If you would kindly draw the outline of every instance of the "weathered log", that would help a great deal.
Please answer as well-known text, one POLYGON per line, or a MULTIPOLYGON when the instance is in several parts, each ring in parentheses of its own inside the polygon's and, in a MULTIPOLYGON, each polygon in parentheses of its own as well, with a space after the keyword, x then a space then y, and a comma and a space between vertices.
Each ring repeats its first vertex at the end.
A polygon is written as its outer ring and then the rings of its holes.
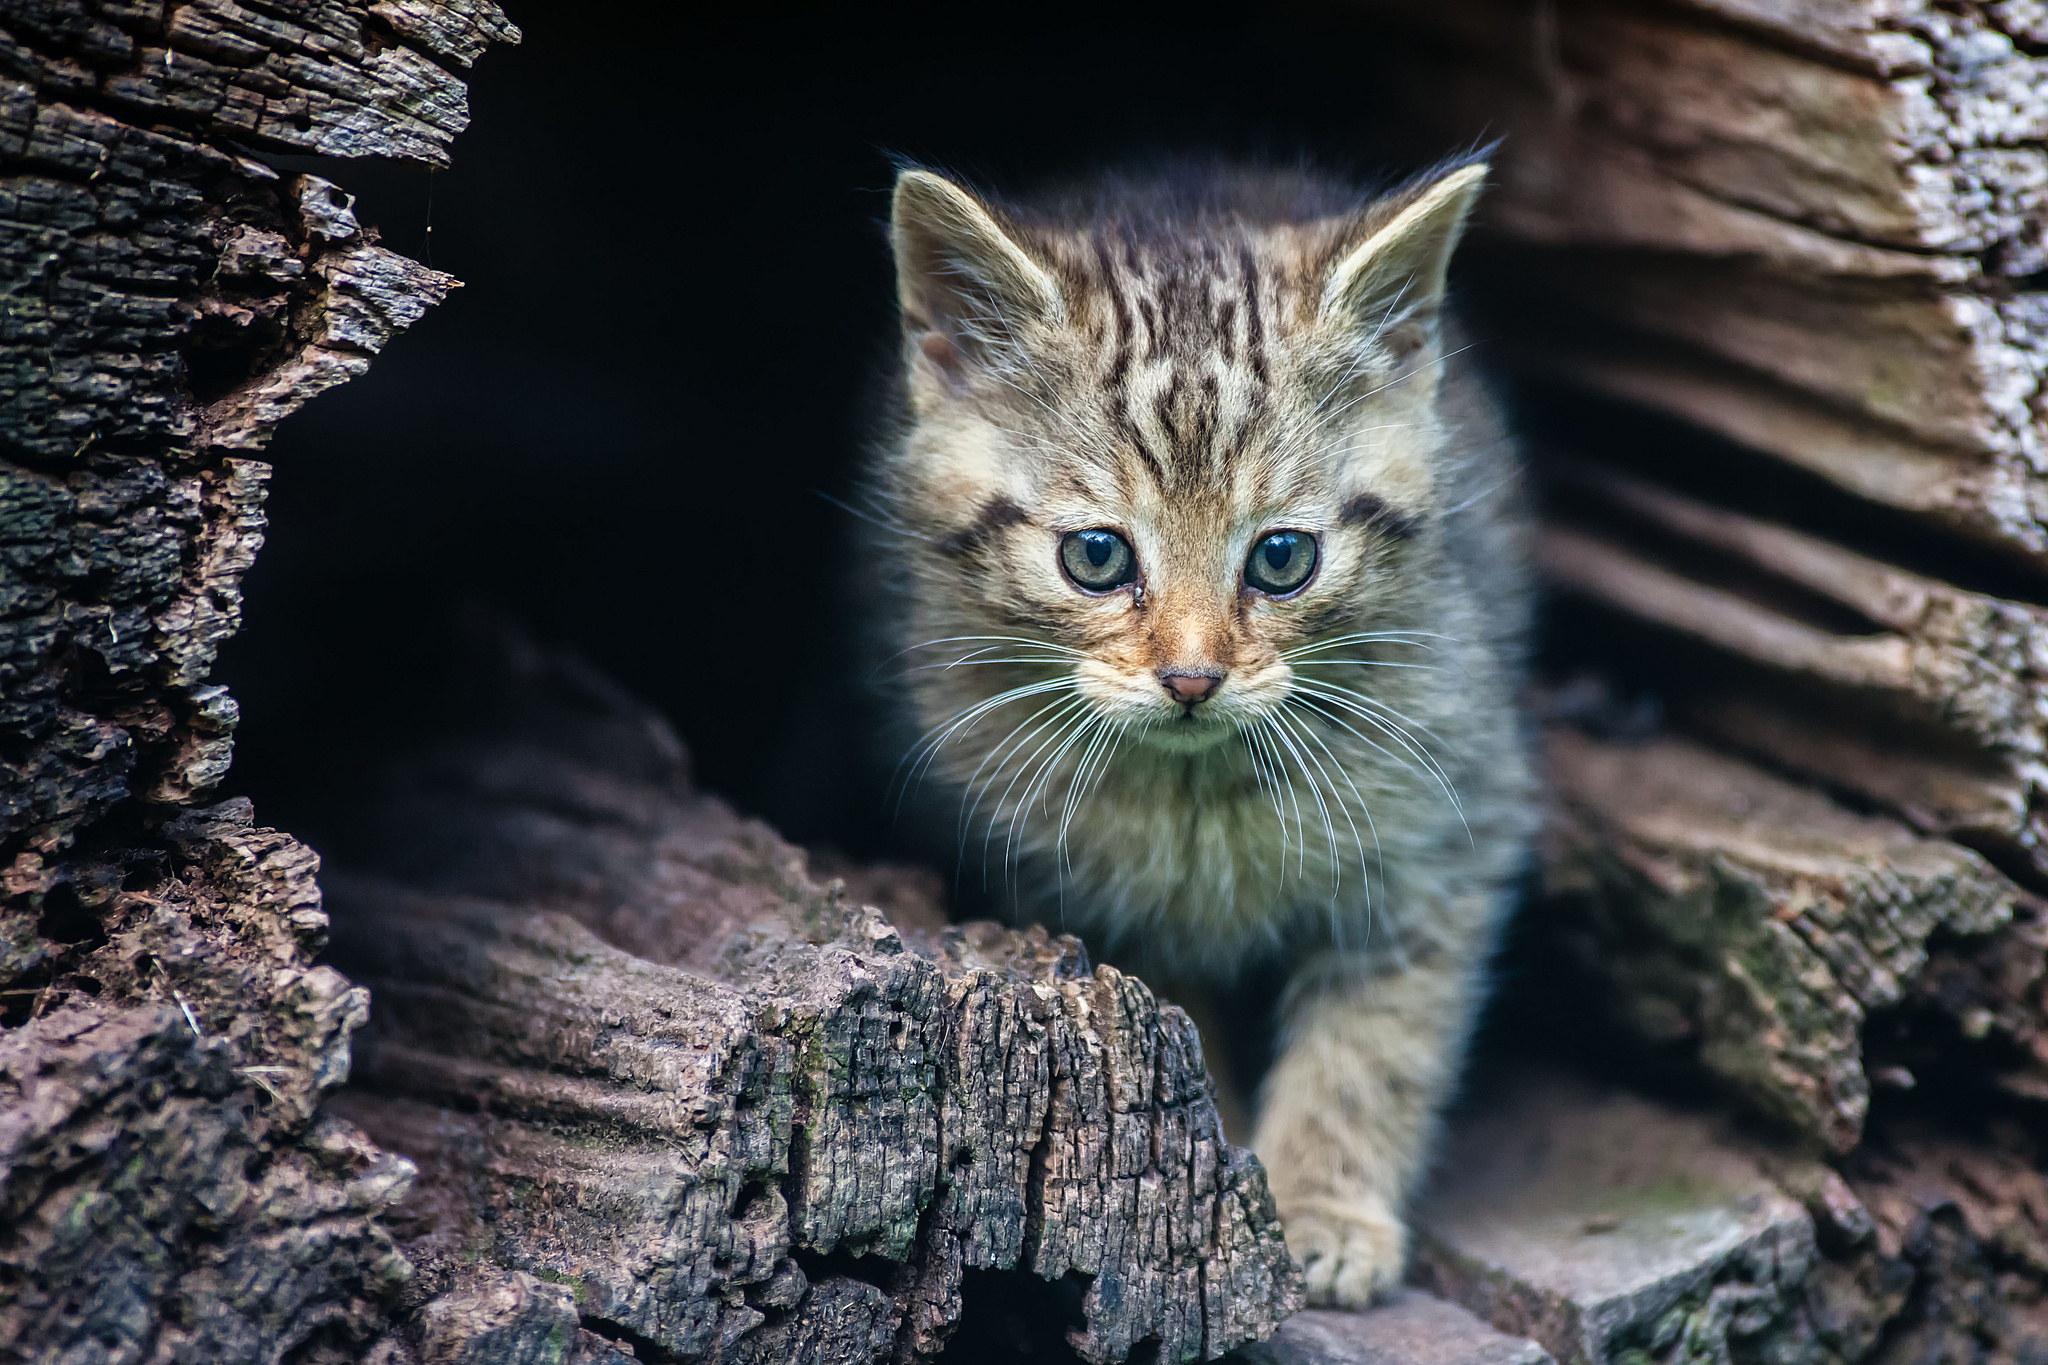
MULTIPOLYGON (((318 177, 280 174, 241 146, 445 162, 445 144, 466 122, 461 85, 435 59, 460 60, 473 46, 412 48, 367 9, 337 5, 289 19, 222 2, 180 6, 167 30, 162 15, 120 6, 12 3, 4 16, 0 265, 12 300, 0 325, 0 438, 6 441, 5 532, 10 568, 1 656, 9 726, 25 750, 6 759, 7 798, 0 819, 17 881, 36 879, 36 861, 126 798, 176 803, 220 780, 236 715, 232 698, 204 684, 220 642, 239 625, 239 582, 261 541, 263 465, 226 452, 259 448, 276 422, 322 390, 362 372, 379 348, 454 283, 383 248, 353 219, 350 197, 318 177)), ((453 11, 488 32, 511 32, 488 4, 453 11)))
MULTIPOLYGON (((1078 941, 981 924, 947 929, 936 906, 896 898, 895 924, 810 876, 803 853, 689 785, 680 747, 660 719, 568 663, 518 649, 494 710, 501 725, 413 763, 356 847, 375 855, 378 878, 332 881, 338 962, 375 993, 376 1022, 358 1038, 356 1079, 338 1111, 419 1164, 422 1176, 395 1218, 426 1295, 519 1297, 508 1270, 568 1288, 584 1329, 683 1359, 852 1361, 929 1359, 958 1334, 995 1350, 1021 1309, 1023 1337, 1107 1363, 1149 1340, 1161 1360, 1208 1359, 1273 1332, 1302 1296, 1255 1159, 1224 1142, 1193 1026, 1131 976, 1088 963, 1078 941)), ((460 1330, 437 1318, 431 1359, 463 1359, 460 1330)))
POLYGON ((1474 0, 1445 5, 1379 0, 1372 13, 1414 36, 1386 68, 1432 138, 1503 137, 1490 221, 1517 246, 1488 277, 1503 327, 1546 365, 1680 413, 1717 410, 1703 421, 1850 487, 2048 568, 2041 351, 2048 307, 2029 283, 2043 269, 2048 205, 2048 60, 2036 54, 2040 21, 2031 6, 2004 4, 1751 3, 1474 0), (1800 435, 1811 428, 1876 440, 1871 460, 1810 452, 1800 435), (1577 357, 1564 322, 1591 319, 1577 357))
POLYGON ((1547 744, 1555 815, 1548 832, 1546 928, 1579 971, 1605 982, 1615 1018, 1645 1041, 1691 1043, 1705 1066, 1754 1107, 1839 1154, 1857 1146, 1869 1110, 1873 1071, 1902 1084, 1897 1058, 1871 1059, 1866 1037, 1871 1017, 1913 1008, 1945 1011, 1989 1072, 2048 1058, 2048 1031, 2042 1028, 2041 908, 1973 852, 1882 818, 1848 812, 1816 792, 1686 741, 1604 743, 1559 727, 1547 744), (2011 953, 2015 967, 1974 989, 1939 989, 1937 973, 1969 985, 1936 960, 1937 951, 1962 961, 2011 953))
MULTIPOLYGON (((77 1360, 905 1359, 1034 1343, 1095 1358, 1208 1355, 1272 1330, 1295 1291, 1254 1166, 1222 1143, 1193 1033, 1179 1013, 1059 939, 939 926, 906 878, 879 918, 767 831, 688 789, 662 727, 588 680, 541 668, 560 695, 499 740, 427 763, 339 899, 346 959, 374 978, 380 1007, 355 1090, 334 1106, 365 992, 317 961, 326 931, 310 853, 236 804, 190 812, 226 768, 235 703, 206 679, 261 533, 262 464, 237 456, 318 390, 347 377, 454 282, 380 249, 334 185, 265 166, 270 151, 442 162, 465 116, 458 69, 514 30, 481 0, 198 0, 166 9, 12 0, 0 7, 0 345, 0 1007, 0 1355, 77 1360)), ((1527 368, 1689 420, 1925 524, 1933 553, 1957 535, 2002 553, 2021 585, 2001 596, 1834 546, 1803 520, 1600 478, 1601 510, 1551 531, 1552 571, 1644 641, 1690 640, 1716 668, 1658 680, 1680 723, 1876 808, 1874 815, 1676 740, 1622 749, 1563 734, 1548 921, 1638 1038, 1689 1038, 1731 1096, 1841 1153, 1834 1171, 1654 1120, 1668 1184, 1710 1186, 1691 1211, 1742 1235, 1678 1248, 1603 1210, 1546 1244, 1526 1201, 1449 1186, 1426 1220, 1430 1281, 1561 1352, 1607 1358, 2020 1359, 2048 1312, 2041 1156, 2023 1132, 1990 1140, 1868 1116, 1870 1087, 1910 1083, 1929 1032, 1952 1081, 2048 1099, 2048 921, 2003 875, 2042 887, 2039 573, 2048 566, 2048 440, 2041 435, 2044 21, 2030 5, 1450 3, 1398 9, 1437 56, 1404 64, 1418 115, 1477 115, 1510 134, 1488 295, 1527 368), (1641 1269, 1691 1255, 1676 1277, 1566 1281, 1551 1275, 1611 1215, 1641 1269), (1723 1146, 1804 1202, 1736 1180, 1723 1146)), ((1269 1348, 1277 1359, 1541 1360, 1541 1352, 1411 1299, 1375 1319, 1301 1318, 1269 1348)), ((1579 1097, 1551 1127, 1564 1151, 1629 1107, 1579 1097)), ((1641 1170, 1602 1158, 1579 1175, 1580 1194, 1641 1170)), ((1454 1175, 1501 1170, 1467 1141, 1454 1175)))
POLYGON ((1553 1357, 1534 1341, 1497 1332, 1462 1308, 1414 1289, 1402 1289, 1368 1312, 1354 1314, 1312 1309, 1293 1316, 1270 1342, 1240 1351, 1241 1365, 1554 1365, 1553 1357))
POLYGON ((1877 804, 1930 832, 1964 837, 2038 880, 2048 880, 2048 826, 2030 795, 2048 754, 2048 608, 1965 590, 1793 529, 1701 502, 1605 466, 1555 457, 1546 463, 1561 509, 1541 538, 1538 555, 1553 582, 1624 617, 1703 645, 1750 666, 1701 679, 1675 673, 1663 687, 1679 712, 1717 737, 1877 804))
POLYGON ((385 1334, 407 1268, 377 1216, 404 1187, 411 1169, 317 1106, 348 1072, 348 1033, 363 1020, 367 996, 317 959, 326 928, 310 850, 254 823, 246 803, 181 814, 224 774, 236 715, 234 700, 206 680, 221 641, 239 624, 239 582, 261 540, 265 465, 240 456, 311 395, 348 377, 454 282, 380 248, 334 185, 265 165, 265 152, 316 152, 440 163, 467 117, 458 69, 488 40, 517 37, 490 3, 250 4, 208 0, 168 7, 9 0, 0 19, 0 566, 0 1208, 0 1354, 10 1359, 274 1361, 357 1358, 385 1334))
POLYGON ((1947 731, 2015 766, 2048 755, 2048 609, 1971 592, 1839 547, 1821 538, 1700 502, 1608 468, 1553 458, 1545 467, 1572 507, 1554 518, 1538 556, 1552 581, 1634 617, 1699 639, 1757 664, 1847 691, 1886 695, 1900 719, 1947 731), (1819 623, 1760 592, 1744 591, 1743 572, 1766 591, 1781 584, 1834 607, 1839 623, 1819 623), (1593 507, 1619 518, 1617 530, 1643 532, 1659 549, 1638 549, 1580 520, 1593 507), (1699 563, 1690 572, 1667 565, 1670 556, 1686 551, 1699 563), (1717 582, 1717 566, 1734 571, 1717 582))
POLYGON ((1447 1146, 1437 1187, 1421 1208, 1418 1280, 1509 1333, 1533 1337, 1561 1361, 1621 1365, 1737 1359, 1797 1361, 1804 1365, 1897 1365, 1941 1359, 2019 1365, 2048 1347, 2048 1192, 2034 1139, 2009 1128, 1987 1143, 1894 1123, 1840 1172, 1759 1144, 1713 1112, 1686 1112, 1538 1071, 1490 1087, 1490 1100, 1459 1122, 1447 1146))
POLYGON ((1733 1098, 1842 1154, 1860 1138, 1873 1075, 1904 1084, 1938 1034, 1943 1076, 1973 1094, 2048 1095, 2041 890, 2048 889, 2043 665, 2048 653, 2048 438, 2041 282, 2048 216, 2048 67, 2036 5, 1717 0, 1378 0, 1388 75, 1427 138, 1500 137, 1488 230, 1467 296, 1552 417, 1535 465, 1550 491, 1538 553, 1572 633, 1557 658, 1650 691, 1673 726, 1722 750, 1671 737, 1629 746, 1560 731, 1551 741, 1555 810, 1546 919, 1637 1041, 1688 1040, 1733 1098))

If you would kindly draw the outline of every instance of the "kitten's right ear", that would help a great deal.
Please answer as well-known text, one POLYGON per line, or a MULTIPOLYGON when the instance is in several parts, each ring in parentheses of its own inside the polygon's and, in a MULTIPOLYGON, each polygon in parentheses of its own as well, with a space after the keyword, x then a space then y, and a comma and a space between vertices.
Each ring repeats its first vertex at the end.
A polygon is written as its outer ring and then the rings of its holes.
POLYGON ((1062 298, 1052 275, 1032 258, 973 195, 941 176, 914 167, 899 173, 893 197, 891 227, 900 302, 907 332, 916 339, 922 357, 957 387, 967 360, 990 361, 1015 340, 1020 325, 1055 322, 1063 312, 1062 298))
POLYGON ((1489 169, 1483 161, 1459 166, 1434 181, 1411 189, 1389 221, 1369 221, 1366 239, 1351 245, 1331 271, 1325 287, 1321 311, 1325 318, 1337 318, 1399 350, 1435 342, 1438 315, 1445 294, 1448 263, 1489 169))

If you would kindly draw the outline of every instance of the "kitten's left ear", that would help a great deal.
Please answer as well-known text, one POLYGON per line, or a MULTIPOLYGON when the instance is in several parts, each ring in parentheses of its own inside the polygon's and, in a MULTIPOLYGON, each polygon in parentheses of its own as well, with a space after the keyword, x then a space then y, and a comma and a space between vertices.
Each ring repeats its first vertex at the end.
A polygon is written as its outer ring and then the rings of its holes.
POLYGON ((893 195, 891 229, 904 327, 928 362, 954 382, 968 359, 989 362, 1015 342, 1020 328, 1056 320, 1062 314, 1062 297, 1049 272, 1015 239, 989 208, 965 189, 930 171, 910 167, 900 172, 893 195))
POLYGON ((1364 240, 1340 255, 1325 284, 1320 310, 1322 317, 1369 331, 1396 350, 1409 350, 1435 339, 1437 319, 1445 292, 1448 263, 1488 171, 1485 162, 1463 165, 1417 191, 1388 221, 1366 228, 1364 240))

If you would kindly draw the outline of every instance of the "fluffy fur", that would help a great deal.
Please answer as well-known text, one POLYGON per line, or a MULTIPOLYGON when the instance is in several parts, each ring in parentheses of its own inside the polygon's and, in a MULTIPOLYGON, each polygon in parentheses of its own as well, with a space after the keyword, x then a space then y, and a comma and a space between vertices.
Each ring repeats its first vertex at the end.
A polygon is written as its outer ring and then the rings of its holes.
POLYGON ((1460 1060, 1499 923, 1531 824, 1531 781, 1515 705, 1529 597, 1514 454, 1443 318, 1444 269, 1485 170, 1464 162, 1370 199, 1304 173, 1205 172, 1155 180, 1107 180, 1037 203, 1000 203, 923 169, 900 174, 891 220, 903 321, 903 420, 879 453, 872 482, 893 533, 875 547, 894 587, 888 626, 916 739, 903 780, 937 800, 965 865, 991 867, 1023 909, 1129 947, 1182 982, 1225 981, 1254 961, 1285 962, 1284 1025, 1253 1135, 1315 1302, 1360 1305, 1400 1276, 1406 1249, 1402 1210, 1460 1060), (1113 530, 1136 552, 1133 582, 1092 593, 1061 568, 1064 536, 1113 530), (1276 529, 1315 537, 1315 575, 1291 595, 1257 591, 1246 558, 1276 529))

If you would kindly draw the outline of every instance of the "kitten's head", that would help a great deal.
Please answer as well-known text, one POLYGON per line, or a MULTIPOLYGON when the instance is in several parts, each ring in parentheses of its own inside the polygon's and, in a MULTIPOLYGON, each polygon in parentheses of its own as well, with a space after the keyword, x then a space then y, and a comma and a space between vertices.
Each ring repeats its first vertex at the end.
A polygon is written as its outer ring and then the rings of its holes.
MULTIPOLYGON (((922 639, 947 640, 945 663, 996 663, 1008 656, 1054 667, 1096 716, 1146 746, 1190 752, 1213 746, 1281 705, 1296 682, 1288 654, 1389 615, 1435 550, 1441 425, 1436 410, 1445 268, 1486 168, 1468 162, 1364 204, 1343 204, 1301 177, 1226 177, 1193 196, 1170 189, 1112 191, 1104 208, 1081 202, 1042 212, 1005 208, 927 170, 904 170, 895 189, 892 228, 902 314, 910 430, 886 468, 894 511, 921 542, 910 547, 914 627, 922 639)), ((1003 669, 974 669, 980 692, 993 696, 1003 669)))

